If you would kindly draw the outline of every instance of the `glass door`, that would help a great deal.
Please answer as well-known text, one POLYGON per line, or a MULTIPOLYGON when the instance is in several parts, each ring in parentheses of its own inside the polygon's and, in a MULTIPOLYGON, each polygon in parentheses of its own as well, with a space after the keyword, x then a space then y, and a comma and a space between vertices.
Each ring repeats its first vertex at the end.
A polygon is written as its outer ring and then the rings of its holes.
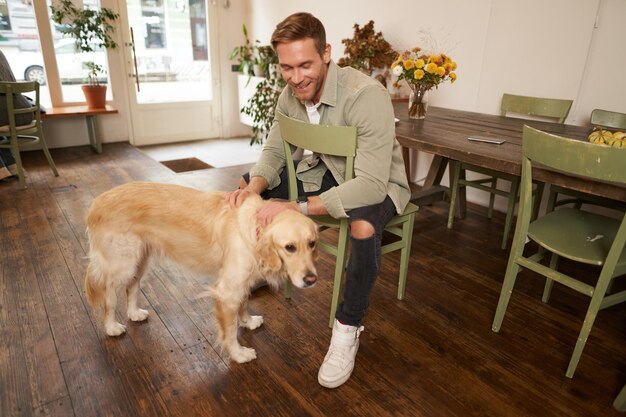
POLYGON ((125 67, 127 74, 132 130, 132 142, 135 146, 218 137, 221 133, 221 118, 218 63, 215 31, 211 29, 215 27, 216 6, 208 4, 207 0, 127 0, 125 10, 121 10, 123 25, 125 67))

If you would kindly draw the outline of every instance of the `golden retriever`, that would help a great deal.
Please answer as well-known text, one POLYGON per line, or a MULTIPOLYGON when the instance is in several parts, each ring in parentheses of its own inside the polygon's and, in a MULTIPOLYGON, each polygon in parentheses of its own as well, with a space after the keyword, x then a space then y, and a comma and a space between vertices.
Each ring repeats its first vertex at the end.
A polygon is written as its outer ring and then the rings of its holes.
POLYGON ((148 311, 137 306, 137 299, 141 279, 153 257, 164 257, 191 271, 215 277, 215 281, 203 294, 214 298, 220 341, 232 359, 240 364, 256 358, 256 350, 240 346, 237 339, 237 325, 251 329, 259 327, 263 322, 262 316, 251 316, 247 309, 250 289, 264 279, 275 289, 289 279, 295 287, 304 288, 315 284, 317 277, 314 261, 317 255, 318 228, 311 219, 294 210, 286 210, 277 215, 268 226, 261 228, 256 217, 256 210, 267 202, 256 196, 247 198, 239 208, 232 208, 221 192, 204 192, 194 189, 175 185, 151 183, 129 183, 109 190, 95 199, 88 213, 87 224, 90 251, 85 283, 87 299, 93 307, 104 305, 104 325, 106 334, 110 336, 122 335, 127 328, 116 320, 117 293, 122 288, 126 289, 128 318, 133 321, 147 320, 148 311))

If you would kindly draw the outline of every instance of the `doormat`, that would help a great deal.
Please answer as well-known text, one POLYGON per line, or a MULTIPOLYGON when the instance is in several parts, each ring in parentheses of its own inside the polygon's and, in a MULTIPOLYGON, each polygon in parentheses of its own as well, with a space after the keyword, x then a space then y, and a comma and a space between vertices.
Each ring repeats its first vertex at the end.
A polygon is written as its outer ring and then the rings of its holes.
POLYGON ((171 170, 177 173, 213 168, 212 166, 196 158, 183 158, 185 159, 180 159, 164 161, 159 162, 164 165, 171 170))

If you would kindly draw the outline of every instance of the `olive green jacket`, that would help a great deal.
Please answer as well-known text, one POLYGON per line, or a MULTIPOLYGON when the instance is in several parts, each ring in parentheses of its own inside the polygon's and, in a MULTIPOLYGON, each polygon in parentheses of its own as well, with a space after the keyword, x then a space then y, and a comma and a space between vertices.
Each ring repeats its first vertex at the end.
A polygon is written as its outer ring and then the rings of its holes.
MULTIPOLYGON (((314 154, 302 159, 297 168, 298 178, 304 183, 305 191, 312 192, 320 189, 321 181, 327 167, 339 185, 319 195, 330 216, 337 218, 348 217, 346 212, 352 209, 381 203, 389 194, 399 214, 403 211, 410 198, 410 193, 400 145, 395 138, 395 126, 393 108, 388 91, 377 81, 352 68, 340 68, 331 60, 320 102, 320 125, 357 126, 357 153, 355 159, 355 178, 349 181, 344 181, 346 165, 345 158, 322 155, 324 164, 319 164, 320 155, 314 154)), ((261 176, 267 180, 270 190, 280 184, 280 173, 285 165, 283 145, 278 124, 275 118, 258 162, 250 171, 251 176, 261 176)), ((299 120, 309 122, 305 105, 295 97, 290 87, 286 87, 279 97, 276 111, 299 120)))

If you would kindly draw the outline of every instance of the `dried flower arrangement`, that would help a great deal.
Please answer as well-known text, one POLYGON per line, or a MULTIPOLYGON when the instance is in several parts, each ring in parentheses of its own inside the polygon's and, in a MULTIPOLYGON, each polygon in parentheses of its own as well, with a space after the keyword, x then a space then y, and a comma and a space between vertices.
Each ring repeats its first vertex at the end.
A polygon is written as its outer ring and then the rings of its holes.
MULTIPOLYGON (((386 71, 394 61, 398 54, 384 38, 381 32, 375 32, 374 27, 374 21, 371 20, 361 28, 358 23, 354 25, 354 33, 353 38, 343 39, 342 42, 345 46, 345 56, 338 61, 338 65, 343 67, 348 66, 355 68, 371 76, 375 69, 382 69, 386 71)), ((376 77, 380 82, 383 77, 376 77)), ((387 73, 383 78, 387 78, 389 74, 387 73)))

